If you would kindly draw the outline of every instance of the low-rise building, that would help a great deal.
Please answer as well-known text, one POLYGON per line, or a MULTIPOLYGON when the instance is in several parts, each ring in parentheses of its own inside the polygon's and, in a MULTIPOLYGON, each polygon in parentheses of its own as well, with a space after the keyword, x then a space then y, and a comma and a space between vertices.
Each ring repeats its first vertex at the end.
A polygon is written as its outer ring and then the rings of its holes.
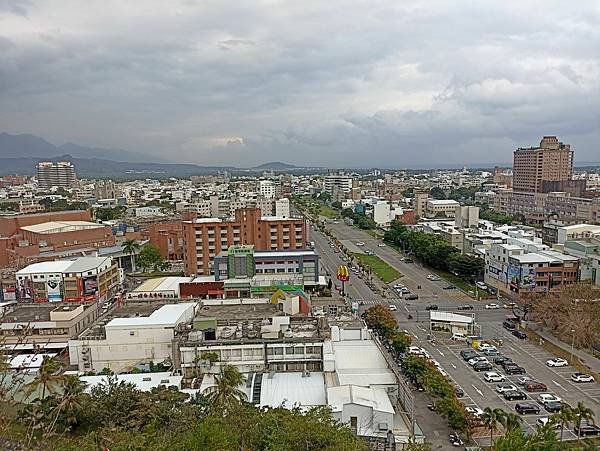
POLYGON ((444 199, 440 200, 434 199, 428 199, 427 201, 425 215, 429 218, 443 217, 444 218, 454 217, 456 213, 456 209, 460 206, 459 202, 451 199, 444 199))

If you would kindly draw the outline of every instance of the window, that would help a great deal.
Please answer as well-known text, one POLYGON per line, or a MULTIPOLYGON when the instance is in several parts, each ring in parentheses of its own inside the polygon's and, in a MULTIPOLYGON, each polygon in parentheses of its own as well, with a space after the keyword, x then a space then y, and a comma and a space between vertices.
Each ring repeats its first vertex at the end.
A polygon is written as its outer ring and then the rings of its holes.
POLYGON ((135 331, 130 331, 129 334, 130 336, 134 336, 135 335, 135 331))

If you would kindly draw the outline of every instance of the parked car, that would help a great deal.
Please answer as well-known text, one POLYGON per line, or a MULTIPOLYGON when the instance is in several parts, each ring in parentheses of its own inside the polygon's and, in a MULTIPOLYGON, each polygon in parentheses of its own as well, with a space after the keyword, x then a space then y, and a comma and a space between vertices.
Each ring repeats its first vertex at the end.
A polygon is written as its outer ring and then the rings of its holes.
POLYGON ((355 243, 357 247, 358 246, 361 247, 365 245, 365 243, 361 241, 359 241, 355 243))
POLYGON ((495 347, 493 348, 487 348, 483 350, 483 353, 487 356, 496 356, 500 355, 500 353, 495 347))
POLYGON ((386 247, 386 244, 384 243, 380 243, 379 242, 378 247, 386 247))
POLYGON ((517 305, 515 302, 511 302, 503 304, 503 308, 506 309, 512 309, 518 306, 517 305))
POLYGON ((560 411, 563 406, 561 402, 551 401, 547 402, 546 401, 543 405, 546 411, 550 413, 555 413, 560 411))
POLYGON ((517 379, 517 383, 522 386, 532 382, 537 382, 530 376, 522 376, 517 379))
POLYGON ((467 363, 471 366, 472 366, 479 362, 489 362, 487 358, 482 356, 477 356, 468 360, 467 363))
POLYGON ((512 359, 508 357, 499 355, 501 356, 495 356, 493 360, 494 364, 498 365, 502 365, 505 362, 509 363, 513 363, 512 359))
POLYGON ((461 398, 463 397, 465 393, 463 389, 460 387, 456 386, 455 389, 456 396, 457 398, 461 398))
POLYGON ((523 400, 527 399, 527 395, 523 392, 519 390, 511 390, 503 393, 503 397, 507 400, 510 401, 519 400, 523 400))
POLYGON ((482 290, 486 290, 488 289, 487 285, 483 282, 479 281, 478 280, 475 284, 477 287, 478 288, 482 290))
POLYGON ((464 304, 466 305, 459 306, 458 309, 459 310, 473 310, 473 306, 469 304, 464 304))
POLYGON ((594 382, 595 380, 593 376, 583 373, 578 372, 571 375, 571 381, 579 383, 594 382))
POLYGON ((569 365, 567 360, 560 358, 553 358, 546 361, 546 365, 550 367, 562 367, 567 366, 569 365))
POLYGON ((526 370, 522 367, 517 365, 506 365, 504 368, 505 372, 509 375, 520 374, 525 374, 526 370))
POLYGON ((465 334, 456 332, 452 334, 451 339, 451 340, 456 341, 465 341, 467 340, 467 336, 465 334))
POLYGON ((486 371, 488 371, 492 369, 492 365, 489 362, 485 361, 481 361, 479 362, 478 362, 473 365, 473 369, 477 372, 486 371))
POLYGON ((412 294, 412 293, 404 296, 404 299, 407 300, 416 300, 420 297, 416 294, 412 294))
POLYGON ((513 330, 512 333, 512 335, 520 339, 527 339, 527 335, 524 333, 518 330, 513 330))
POLYGON ((485 309, 498 309, 501 307, 498 304, 494 303, 490 303, 485 305, 485 309))
POLYGON ((518 389, 515 385, 508 383, 502 383, 496 385, 496 392, 501 394, 508 391, 517 391, 518 389))
POLYGON ((404 261, 406 263, 413 263, 413 259, 411 258, 404 258, 403 262, 404 261))
POLYGON ((492 349, 490 348, 496 349, 496 347, 488 343, 484 342, 482 342, 477 346, 477 350, 482 351, 486 349, 492 349))
POLYGON ((487 382, 503 382, 505 381, 505 377, 501 374, 497 372, 486 372, 484 375, 484 380, 487 382))
POLYGON ((548 393, 543 393, 537 396, 537 401, 541 404, 543 404, 547 402, 561 402, 562 400, 561 398, 555 395, 548 393))
POLYGON ((483 410, 477 407, 473 407, 469 406, 467 407, 465 407, 466 412, 470 414, 471 416, 475 418, 479 418, 483 416, 483 410))
POLYGON ((519 414, 523 415, 530 414, 536 414, 536 415, 540 413, 540 409, 537 405, 530 403, 518 403, 515 405, 515 409, 519 414))
POLYGON ((392 304, 388 304, 390 305, 388 306, 390 311, 397 311, 397 309, 396 305, 392 304))
POLYGON ((582 425, 578 427, 577 424, 574 428, 574 432, 577 436, 581 437, 590 436, 595 436, 600 435, 600 427, 593 424, 582 424, 582 425))
POLYGON ((436 310, 438 310, 438 305, 434 304, 430 304, 432 305, 428 305, 426 308, 427 311, 436 310))
POLYGON ((506 321, 503 322, 503 325, 504 329, 511 331, 516 329, 516 325, 511 321, 506 320, 506 321))
POLYGON ((477 352, 472 349, 467 349, 460 351, 460 354, 463 359, 463 360, 467 361, 477 356, 478 356, 477 352))
POLYGON ((524 385, 524 389, 529 392, 542 392, 547 390, 548 389, 546 385, 540 382, 535 381, 531 381, 525 384, 524 385))
POLYGON ((449 290, 456 289, 456 286, 451 284, 447 285, 446 285, 442 288, 445 290, 449 290))

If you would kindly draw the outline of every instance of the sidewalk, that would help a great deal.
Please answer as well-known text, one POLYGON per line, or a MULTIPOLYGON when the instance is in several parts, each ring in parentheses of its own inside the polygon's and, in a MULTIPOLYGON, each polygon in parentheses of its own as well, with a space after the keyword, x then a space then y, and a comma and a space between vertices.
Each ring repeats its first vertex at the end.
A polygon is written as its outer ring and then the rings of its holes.
MULTIPOLYGON (((553 335, 534 323, 529 323, 527 328, 529 328, 548 342, 562 349, 569 354, 571 353, 571 346, 555 337, 553 335)), ((577 357, 580 362, 594 372, 600 374, 600 360, 588 352, 575 348, 573 350, 573 355, 577 357)))

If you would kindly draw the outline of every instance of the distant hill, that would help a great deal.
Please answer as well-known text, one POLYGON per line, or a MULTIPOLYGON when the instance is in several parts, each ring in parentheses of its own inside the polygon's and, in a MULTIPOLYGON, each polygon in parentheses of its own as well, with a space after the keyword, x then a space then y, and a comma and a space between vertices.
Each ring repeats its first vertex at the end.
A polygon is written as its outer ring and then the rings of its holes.
POLYGON ((140 153, 119 149, 98 148, 82 146, 77 144, 67 143, 60 146, 56 146, 42 138, 31 134, 16 134, 0 133, 0 158, 32 157, 43 158, 51 158, 61 155, 67 154, 77 158, 97 158, 118 161, 138 162, 143 163, 150 161, 158 163, 165 163, 169 161, 163 159, 151 157, 140 153))
POLYGON ((299 167, 291 164, 280 162, 269 162, 262 164, 251 169, 260 170, 283 170, 298 169, 299 167))

